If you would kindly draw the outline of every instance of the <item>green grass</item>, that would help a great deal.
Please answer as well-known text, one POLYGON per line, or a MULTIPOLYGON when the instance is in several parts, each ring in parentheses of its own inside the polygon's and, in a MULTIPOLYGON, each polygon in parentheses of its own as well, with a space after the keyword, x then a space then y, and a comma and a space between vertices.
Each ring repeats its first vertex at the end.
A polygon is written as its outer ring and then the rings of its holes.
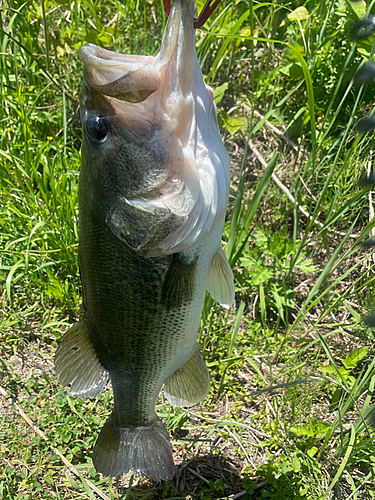
POLYGON ((76 52, 81 44, 91 42, 120 52, 157 54, 165 23, 161 1, 28 1, 4 0, 0 7, 0 124, 0 385, 8 396, 0 396, 0 497, 7 500, 97 498, 84 481, 88 479, 109 499, 223 498, 247 490, 247 498, 348 499, 375 498, 375 456, 374 433, 370 418, 375 382, 374 330, 365 325, 362 318, 375 307, 374 256, 360 244, 373 234, 368 187, 362 190, 357 183, 373 166, 374 135, 357 136, 354 124, 373 109, 374 86, 354 88, 351 82, 355 69, 374 55, 374 36, 357 44, 347 38, 352 21, 373 10, 375 2, 319 1, 264 2, 223 0, 217 12, 197 35, 197 50, 206 80, 214 87, 223 138, 232 158, 232 190, 223 241, 236 278, 236 307, 227 312, 207 297, 202 317, 200 339, 211 374, 211 392, 205 403, 189 412, 171 407, 160 398, 157 410, 171 432, 178 472, 175 481, 160 485, 129 475, 122 482, 100 477, 93 468, 90 455, 99 430, 110 411, 112 394, 106 391, 92 403, 66 396, 53 373, 53 356, 61 336, 76 317, 82 300, 77 261, 78 183, 81 135, 78 113, 78 94, 83 71, 76 52), (46 442, 25 423, 12 402, 16 402, 47 438, 46 442), (54 446, 78 469, 79 476, 73 475, 49 446, 54 446), (291 202, 274 182, 276 174, 297 202, 291 202), (296 144, 295 149, 270 128, 270 123, 296 144), (262 154, 267 169, 258 162, 252 145, 262 154), (301 214, 298 204, 311 216, 301 214))

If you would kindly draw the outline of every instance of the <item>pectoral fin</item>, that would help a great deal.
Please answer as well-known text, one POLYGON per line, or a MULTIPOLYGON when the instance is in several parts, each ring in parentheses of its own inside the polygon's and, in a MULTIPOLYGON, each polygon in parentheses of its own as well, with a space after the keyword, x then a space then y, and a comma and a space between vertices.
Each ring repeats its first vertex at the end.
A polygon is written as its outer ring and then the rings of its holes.
POLYGON ((61 385, 66 386, 70 385, 70 393, 83 399, 96 397, 106 385, 108 381, 108 372, 101 364, 91 343, 84 320, 81 320, 65 333, 56 354, 55 363, 55 370, 61 385))
POLYGON ((162 297, 163 303, 167 305, 169 308, 180 307, 185 302, 191 301, 193 297, 195 282, 196 268, 197 260, 195 259, 189 262, 185 260, 181 254, 173 254, 171 264, 163 282, 162 297))
POLYGON ((208 370, 197 343, 192 355, 186 363, 180 368, 169 378, 164 382, 164 395, 172 405, 180 407, 190 407, 202 401, 208 394, 210 387, 210 379, 208 370))
POLYGON ((230 308, 233 305, 235 296, 234 279, 230 265, 221 246, 213 258, 210 266, 207 278, 206 287, 212 298, 224 307, 230 308))

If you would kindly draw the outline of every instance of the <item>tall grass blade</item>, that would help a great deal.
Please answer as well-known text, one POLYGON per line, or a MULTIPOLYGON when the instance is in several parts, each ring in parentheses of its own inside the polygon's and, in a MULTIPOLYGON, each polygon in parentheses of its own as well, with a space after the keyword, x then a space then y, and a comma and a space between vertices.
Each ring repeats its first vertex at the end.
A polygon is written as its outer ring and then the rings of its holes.
POLYGON ((240 257, 251 233, 251 226, 262 197, 266 190, 270 182, 272 175, 277 163, 278 153, 276 151, 272 157, 258 185, 254 195, 248 203, 248 208, 243 211, 244 195, 244 177, 242 177, 238 192, 236 198, 236 202, 231 225, 231 230, 228 241, 227 252, 228 259, 232 267, 233 267, 240 257))

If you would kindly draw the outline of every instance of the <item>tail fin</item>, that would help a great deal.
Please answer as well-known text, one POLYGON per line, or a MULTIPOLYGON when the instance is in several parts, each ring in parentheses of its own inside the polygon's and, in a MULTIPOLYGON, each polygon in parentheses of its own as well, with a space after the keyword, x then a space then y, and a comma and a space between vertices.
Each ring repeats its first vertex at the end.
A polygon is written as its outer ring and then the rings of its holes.
POLYGON ((96 470, 106 476, 119 476, 130 471, 147 476, 157 481, 172 479, 174 475, 174 465, 171 446, 168 432, 162 422, 158 421, 150 427, 124 428, 117 428, 113 425, 112 416, 110 416, 103 428, 96 443, 93 453, 93 462, 96 470))

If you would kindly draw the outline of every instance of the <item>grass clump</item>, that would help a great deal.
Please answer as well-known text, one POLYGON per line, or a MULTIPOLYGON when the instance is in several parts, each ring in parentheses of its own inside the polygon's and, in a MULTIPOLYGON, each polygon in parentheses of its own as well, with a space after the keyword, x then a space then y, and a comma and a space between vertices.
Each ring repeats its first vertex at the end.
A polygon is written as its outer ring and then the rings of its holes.
POLYGON ((236 274, 236 307, 226 312, 207 298, 202 317, 200 338, 211 375, 211 393, 202 406, 184 412, 160 400, 157 410, 171 432, 178 472, 174 482, 157 485, 131 475, 120 481, 98 477, 91 463, 91 449, 111 407, 109 390, 93 402, 82 402, 63 393, 53 373, 53 357, 59 338, 79 313, 81 294, 77 263, 78 223, 77 185, 80 160, 80 132, 77 97, 83 72, 76 51, 86 41, 126 53, 157 54, 165 21, 161 2, 79 2, 6 0, 1 4, 0 195, 0 352, 2 396, 0 438, 0 497, 7 499, 96 498, 84 479, 91 481, 106 498, 142 499, 151 498, 224 498, 243 492, 242 498, 370 499, 375 497, 374 431, 372 413, 375 378, 374 331, 362 320, 374 307, 374 262, 372 252, 360 245, 374 235, 372 186, 360 187, 359 180, 373 170, 373 134, 359 135, 353 130, 356 122, 373 108, 373 85, 354 87, 351 80, 357 68, 374 56, 374 35, 356 44, 348 36, 352 22, 373 10, 373 4, 365 1, 249 2, 223 0, 217 12, 197 34, 198 55, 207 81, 214 87, 219 123, 232 160, 232 184, 230 206, 224 233, 225 250, 236 274), (16 402, 49 440, 45 442, 28 427, 11 402, 16 402), (74 477, 50 448, 51 443, 78 468, 80 477, 74 477))

